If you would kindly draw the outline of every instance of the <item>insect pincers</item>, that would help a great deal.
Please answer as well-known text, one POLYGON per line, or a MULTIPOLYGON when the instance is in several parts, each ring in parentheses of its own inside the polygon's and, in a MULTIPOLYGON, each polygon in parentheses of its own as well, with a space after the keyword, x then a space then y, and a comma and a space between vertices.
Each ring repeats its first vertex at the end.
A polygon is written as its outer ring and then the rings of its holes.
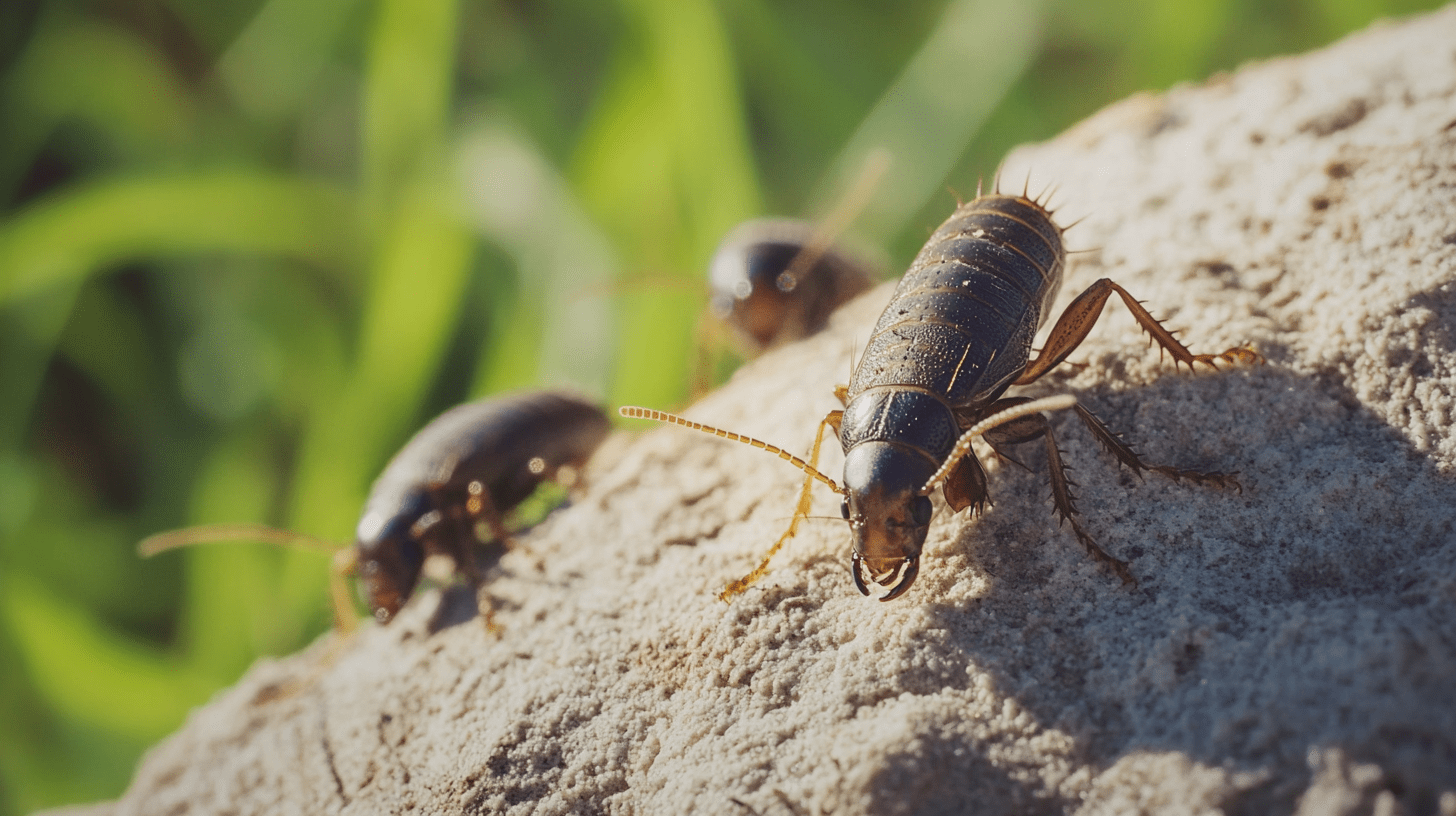
POLYGON ((352 630, 354 620, 342 578, 351 573, 359 575, 360 593, 376 620, 387 624, 416 589, 430 557, 441 556, 478 591, 483 579, 476 564, 475 545, 491 540, 508 546, 512 538, 503 518, 547 480, 570 482, 611 430, 601 408, 570 393, 535 391, 465 403, 445 411, 421 429, 396 453, 375 482, 364 505, 352 548, 260 525, 221 525, 187 529, 151 536, 139 547, 144 556, 185 544, 225 540, 263 540, 277 543, 318 545, 336 551, 330 580, 338 627, 352 630))
POLYGON ((856 587, 868 596, 870 583, 885 589, 882 602, 902 596, 914 583, 932 514, 931 493, 938 487, 952 511, 982 511, 989 501, 985 470, 971 451, 971 439, 980 434, 1000 457, 1013 445, 1041 440, 1046 450, 1054 507, 1089 553, 1128 584, 1136 584, 1127 563, 1105 552, 1080 524, 1069 481, 1051 425, 1040 411, 1072 407, 1099 444, 1123 465, 1209 486, 1239 488, 1233 473, 1189 471, 1147 463, 1087 408, 1064 396, 1039 400, 1003 396, 1009 387, 1032 384, 1065 360, 1084 340, 1111 295, 1117 294, 1138 323, 1177 365, 1262 362, 1260 355, 1244 346, 1213 355, 1192 353, 1122 287, 1106 277, 1094 283, 1066 308, 1053 326, 1043 349, 1033 355, 1032 343, 1060 287, 1066 256, 1060 229, 1040 201, 997 192, 960 205, 917 255, 875 326, 848 385, 835 390, 845 408, 831 412, 821 422, 807 463, 775 446, 669 414, 633 407, 622 408, 623 415, 673 423, 765 448, 807 473, 790 525, 754 571, 729 585, 719 597, 730 600, 766 573, 770 558, 792 537, 810 509, 810 489, 816 478, 843 497, 841 511, 853 538, 851 570, 856 587), (845 455, 842 485, 816 469, 825 427, 835 430, 845 455))

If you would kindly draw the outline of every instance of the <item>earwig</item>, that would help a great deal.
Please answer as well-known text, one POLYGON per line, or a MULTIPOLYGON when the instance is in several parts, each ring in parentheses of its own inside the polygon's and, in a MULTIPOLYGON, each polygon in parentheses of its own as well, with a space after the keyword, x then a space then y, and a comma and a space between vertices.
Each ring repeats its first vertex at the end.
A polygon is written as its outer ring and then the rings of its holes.
POLYGON ((875 276, 869 264, 833 244, 838 236, 860 212, 888 168, 891 159, 885 151, 875 151, 868 155, 856 181, 837 205, 818 225, 797 219, 769 218, 746 221, 733 229, 723 239, 712 258, 709 271, 710 307, 715 316, 729 325, 740 345, 751 355, 822 331, 834 309, 871 287, 875 276))
POLYGON ((508 547, 512 537, 503 518, 547 480, 569 482, 607 436, 610 422, 599 407, 569 394, 541 391, 480 400, 451 408, 427 424, 395 454, 373 485, 358 522, 355 543, 349 547, 258 525, 217 525, 158 534, 143 541, 139 549, 144 556, 182 545, 211 541, 247 539, 327 547, 336 551, 330 580, 337 626, 346 631, 354 626, 343 582, 348 573, 358 575, 361 597, 379 623, 389 623, 413 593, 430 558, 443 555, 477 591, 483 580, 475 562, 474 545, 489 540, 508 547))
POLYGON ((822 331, 832 311, 870 287, 873 277, 866 263, 833 246, 815 246, 816 230, 811 223, 792 219, 758 219, 742 223, 725 236, 710 264, 711 312, 730 327, 738 342, 750 355, 822 331))
MULTIPOLYGON (((1055 511, 1092 556, 1128 584, 1136 584, 1127 564, 1104 551, 1079 523, 1071 487, 1050 422, 1038 411, 1069 407, 1070 403, 1002 396, 1010 386, 1030 385, 1064 361, 1084 340, 1109 297, 1116 293, 1140 325, 1177 365, 1262 362, 1262 358, 1248 347, 1235 347, 1216 355, 1193 354, 1120 285, 1104 277, 1078 296, 1056 320, 1044 348, 1033 356, 1032 343, 1060 287, 1065 261, 1062 230, 1038 201, 997 192, 960 205, 915 258, 878 321, 848 385, 835 390, 845 408, 831 412, 821 421, 808 462, 770 445, 645 409, 623 408, 622 414, 675 422, 776 452, 806 473, 794 518, 756 570, 725 589, 721 597, 730 600, 766 573, 768 561, 794 533, 809 511, 810 488, 817 478, 843 497, 841 512, 852 534, 851 574, 858 590, 868 596, 870 582, 886 590, 882 602, 902 596, 914 583, 933 510, 928 494, 939 488, 952 511, 980 512, 990 502, 985 471, 970 449, 970 438, 980 434, 998 456, 1007 457, 1006 447, 1040 439, 1045 443, 1055 511), (834 428, 845 455, 842 487, 816 469, 824 428, 834 428)), ((1127 443, 1081 404, 1074 410, 1101 446, 1136 473, 1147 470, 1209 486, 1240 488, 1234 474, 1185 470, 1145 463, 1127 443)))

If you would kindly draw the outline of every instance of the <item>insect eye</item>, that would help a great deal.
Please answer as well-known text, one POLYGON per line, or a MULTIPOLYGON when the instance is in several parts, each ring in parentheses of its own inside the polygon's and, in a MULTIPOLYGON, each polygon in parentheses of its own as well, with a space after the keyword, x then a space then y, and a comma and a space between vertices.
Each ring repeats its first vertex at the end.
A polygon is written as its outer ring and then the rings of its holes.
POLYGON ((850 519, 850 510, 848 498, 847 497, 842 500, 840 509, 842 517, 847 521, 850 519))
POLYGON ((928 497, 920 496, 915 498, 911 505, 911 518, 914 524, 918 526, 928 525, 931 519, 932 513, 932 505, 928 497))

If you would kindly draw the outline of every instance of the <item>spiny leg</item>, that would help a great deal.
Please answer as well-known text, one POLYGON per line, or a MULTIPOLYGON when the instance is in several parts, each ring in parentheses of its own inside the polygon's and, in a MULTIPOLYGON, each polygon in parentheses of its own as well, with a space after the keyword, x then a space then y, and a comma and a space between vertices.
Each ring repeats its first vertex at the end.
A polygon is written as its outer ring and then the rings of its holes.
MULTIPOLYGON (((943 494, 948 506, 957 513, 970 506, 973 515, 981 513, 991 504, 986 474, 978 458, 969 452, 950 470, 943 484, 943 494)), ((1002 446, 1022 441, 1018 428, 1024 428, 1025 416, 1008 420, 985 431, 982 436, 991 446, 998 457, 1009 461, 1029 471, 1023 464, 1005 453, 1002 446), (995 440, 1002 440, 999 446, 995 440)), ((984 419, 1033 402, 1031 398, 1017 397, 999 400, 979 410, 957 413, 957 418, 963 433, 982 423, 984 419)), ((1030 439, 1040 434, 1040 425, 1034 425, 1030 439)), ((1057 402, 1057 406, 1066 407, 1074 403, 1065 399, 1057 402)), ((1046 406, 1048 401, 1042 399, 1037 405, 1046 406)))
MULTIPOLYGON (((1020 467, 1028 472, 1032 472, 1030 468, 1009 453, 1008 447, 1032 441, 1043 436, 1045 424, 1044 418, 1036 416, 1022 418, 1005 424, 986 433, 983 437, 997 457, 1020 467)), ((1031 400, 1024 397, 1000 399, 987 408, 986 412, 1002 410, 1031 400)))
POLYGON ((1160 347, 1160 353, 1165 350, 1175 359, 1175 365, 1187 364, 1191 371, 1198 362, 1217 368, 1217 361, 1248 363, 1262 362, 1262 357, 1248 347, 1234 347, 1216 355, 1194 354, 1177 340, 1172 332, 1168 330, 1122 287, 1108 278, 1099 280, 1078 296, 1061 315, 1037 358, 1029 363, 1015 384, 1024 385, 1035 381, 1060 363, 1083 342, 1098 318, 1107 299, 1116 292, 1140 325, 1160 347))
POLYGON ((1188 481, 1193 483, 1222 489, 1231 487, 1241 493, 1242 489, 1236 478, 1237 473, 1202 472, 1146 463, 1123 438, 1121 434, 1112 431, 1096 416, 1079 404, 1074 408, 1099 444, 1120 463, 1139 475, 1145 470, 1159 473, 1177 482, 1188 481))
MULTIPOLYGON (((1002 424, 984 434, 983 438, 997 457, 1015 464, 1030 473, 1031 469, 1010 454, 1008 447, 1028 443, 1044 437, 1050 425, 1045 417, 1039 414, 1021 416, 1014 420, 1002 424)), ((1031 397, 1009 397, 997 400, 969 417, 972 420, 981 415, 999 413, 1011 408, 1031 402, 1031 397)))
POLYGON ((1077 513, 1070 488, 1073 483, 1066 474, 1067 468, 1063 461, 1049 422, 1044 433, 1054 504, 1061 520, 1069 522, 1078 539, 1092 556, 1106 564, 1125 584, 1135 588, 1137 583, 1126 562, 1112 556, 1100 547, 1078 522, 1075 517, 1077 513))
MULTIPOLYGON (((1004 449, 1008 446, 1032 441, 1041 436, 1045 442, 1053 501, 1060 520, 1069 522, 1077 538, 1094 558, 1106 564, 1126 584, 1137 585, 1126 563, 1112 556, 1102 549, 1079 523, 1076 517, 1078 513, 1071 487, 1074 483, 1067 475, 1068 468, 1063 461, 1049 421, 1041 413, 1033 413, 1013 419, 986 433, 984 438, 998 455, 1009 458, 1004 449)), ((1029 399, 1017 397, 999 400, 983 410, 984 414, 995 414, 1028 404, 1029 399)), ((1072 405, 1075 410, 1081 411, 1080 405, 1072 405)))
MULTIPOLYGON (((755 569, 743 577, 730 583, 718 596, 720 600, 727 602, 744 591, 767 573, 769 564, 774 555, 796 534, 800 522, 808 517, 811 506, 812 495, 811 491, 815 476, 813 471, 807 471, 794 514, 787 529, 769 550, 755 569)), ((808 462, 810 469, 816 468, 826 427, 838 428, 843 415, 843 411, 833 411, 824 418, 819 425, 808 462)))
POLYGON ((965 429, 940 466, 919 491, 919 495, 926 496, 943 483, 956 469, 963 458, 971 454, 972 443, 975 437, 987 434, 998 427, 1045 410, 1059 410, 1075 406, 1076 399, 1069 395, 1057 395, 1034 400, 1015 398, 997 401, 981 411, 970 415, 963 415, 957 418, 963 425, 969 423, 970 427, 965 429))

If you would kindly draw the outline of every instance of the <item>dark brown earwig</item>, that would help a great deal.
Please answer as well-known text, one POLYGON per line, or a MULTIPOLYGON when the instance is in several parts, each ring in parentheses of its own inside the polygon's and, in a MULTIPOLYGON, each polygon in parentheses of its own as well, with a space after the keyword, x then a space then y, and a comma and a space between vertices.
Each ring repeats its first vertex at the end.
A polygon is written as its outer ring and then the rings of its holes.
POLYGON ((445 556, 477 590, 482 580, 475 563, 475 544, 489 540, 505 544, 511 539, 503 518, 546 480, 569 481, 607 436, 610 423, 599 407, 571 394, 537 391, 471 402, 451 408, 427 424, 393 457, 373 485, 358 522, 354 546, 348 547, 258 525, 216 525, 157 534, 143 541, 139 551, 145 556, 183 545, 208 541, 252 539, 276 543, 320 545, 336 551, 330 582, 338 627, 351 630, 354 620, 342 579, 356 573, 365 603, 381 624, 390 621, 414 592, 429 556, 445 556))
MULTIPOLYGON (((854 538, 850 572, 858 589, 868 596, 870 582, 885 588, 884 602, 900 596, 914 583, 932 512, 928 494, 938 486, 953 511, 982 509, 988 502, 986 474, 976 456, 968 455, 970 438, 979 432, 1000 456, 1011 445, 1042 439, 1046 449, 1055 508, 1090 554, 1127 583, 1136 583, 1126 563, 1103 550, 1079 523, 1069 480, 1051 426, 1039 410, 1070 406, 1003 395, 1010 386, 1032 384, 1067 358, 1085 338, 1111 295, 1117 294, 1143 329, 1180 365, 1262 361, 1253 350, 1239 346, 1216 355, 1192 354, 1122 287, 1109 279, 1098 280, 1069 305, 1054 325, 1044 348, 1033 356, 1032 343, 1060 287, 1065 259, 1062 232, 1047 209, 1031 198, 996 193, 962 204, 932 236, 913 262, 878 321, 847 387, 836 389, 844 407, 824 417, 807 463, 766 444, 658 412, 627 408, 623 414, 679 423, 777 452, 808 474, 791 525, 756 570, 728 587, 722 597, 731 598, 765 573, 768 561, 808 514, 811 483, 818 478, 844 497, 841 510, 854 538), (825 426, 835 429, 845 454, 843 486, 814 469, 825 426)), ((1233 474, 1196 472, 1149 464, 1086 408, 1076 404, 1075 411, 1099 443, 1123 465, 1212 486, 1239 488, 1233 474)))

